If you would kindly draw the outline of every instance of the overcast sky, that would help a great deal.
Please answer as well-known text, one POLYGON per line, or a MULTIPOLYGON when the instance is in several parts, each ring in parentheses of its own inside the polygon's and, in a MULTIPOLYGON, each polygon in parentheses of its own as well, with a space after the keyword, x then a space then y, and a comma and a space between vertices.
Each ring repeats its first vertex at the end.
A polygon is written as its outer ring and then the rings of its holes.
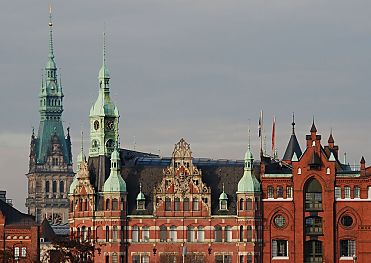
MULTIPOLYGON (((278 155, 282 157, 291 132, 291 113, 295 111, 297 135, 302 147, 314 115, 318 131, 326 143, 331 127, 342 156, 346 150, 349 163, 359 162, 362 155, 371 162, 371 143, 369 139, 371 127, 370 95, 371 75, 371 1, 327 0, 187 0, 92 0, 88 1, 53 1, 54 41, 56 60, 64 91, 64 114, 65 128, 70 124, 73 141, 74 157, 80 146, 80 129, 88 134, 88 112, 98 93, 97 77, 102 59, 102 33, 106 24, 107 44, 107 63, 111 73, 111 95, 120 111, 120 134, 122 147, 133 148, 135 136, 136 149, 170 155, 174 145, 182 136, 190 143, 195 157, 242 159, 247 146, 249 119, 252 132, 252 142, 256 156, 258 152, 257 124, 260 110, 264 110, 265 133, 269 150, 272 119, 275 114, 278 155)), ((1 189, 6 189, 8 198, 14 199, 17 208, 23 210, 26 196, 29 147, 32 126, 39 127, 38 98, 42 70, 47 60, 48 36, 48 1, 2 1, 0 12, 0 70, 1 74, 0 119, 0 145, 1 189)))

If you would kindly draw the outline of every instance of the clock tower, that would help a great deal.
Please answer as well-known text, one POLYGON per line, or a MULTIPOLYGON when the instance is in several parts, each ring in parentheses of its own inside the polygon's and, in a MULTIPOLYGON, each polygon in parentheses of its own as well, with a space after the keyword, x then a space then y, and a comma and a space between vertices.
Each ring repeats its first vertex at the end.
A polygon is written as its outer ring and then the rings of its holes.
POLYGON ((100 69, 98 78, 99 82, 99 89, 98 98, 91 108, 90 113, 90 144, 89 155, 90 157, 103 156, 109 157, 113 151, 115 146, 117 143, 118 133, 119 113, 117 108, 110 98, 110 93, 109 84, 110 78, 109 71, 106 65, 105 35, 105 34, 104 33, 103 42, 103 60, 101 69, 100 69))

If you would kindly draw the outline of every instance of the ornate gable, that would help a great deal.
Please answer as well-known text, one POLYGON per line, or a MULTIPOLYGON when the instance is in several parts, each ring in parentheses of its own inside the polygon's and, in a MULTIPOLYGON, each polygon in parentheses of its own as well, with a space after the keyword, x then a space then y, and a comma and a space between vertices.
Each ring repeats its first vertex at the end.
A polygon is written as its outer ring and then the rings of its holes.
POLYGON ((155 207, 155 211, 185 211, 182 209, 193 211, 209 211, 211 200, 211 189, 202 181, 202 172, 197 167, 193 165, 192 152, 188 143, 182 138, 175 146, 172 156, 172 160, 169 166, 163 170, 163 178, 160 184, 155 187, 154 192, 156 202, 155 207), (184 206, 184 200, 192 203, 188 210, 184 206), (198 204, 193 204, 193 202, 197 202, 198 204), (166 204, 166 199, 168 203, 166 204))

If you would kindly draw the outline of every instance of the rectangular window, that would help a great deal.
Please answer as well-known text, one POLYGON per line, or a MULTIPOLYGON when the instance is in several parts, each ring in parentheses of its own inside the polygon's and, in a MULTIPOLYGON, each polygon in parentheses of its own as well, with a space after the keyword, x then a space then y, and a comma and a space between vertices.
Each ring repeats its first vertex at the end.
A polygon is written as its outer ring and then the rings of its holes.
POLYGON ((143 227, 142 230, 142 241, 145 242, 149 242, 149 227, 143 227))
POLYGON ((171 211, 171 199, 167 197, 165 199, 165 211, 171 211))
POLYGON ((198 211, 199 209, 198 203, 198 199, 196 198, 194 198, 193 201, 193 211, 198 211))
POLYGON ((283 187, 282 186, 278 186, 277 189, 277 198, 283 198, 283 187))
POLYGON ((244 257, 245 256, 241 255, 239 257, 239 263, 244 263, 244 257))
POLYGON ((268 186, 268 198, 274 198, 274 190, 273 186, 268 186))
POLYGON ((287 198, 293 198, 293 187, 291 186, 287 186, 286 190, 286 194, 287 198))
POLYGON ((15 247, 14 250, 14 255, 15 257, 19 257, 20 253, 19 247, 15 247))
POLYGON ((337 186, 335 186, 335 199, 341 199, 341 187, 337 186))
POLYGON ((133 255, 132 260, 133 263, 140 263, 140 256, 138 255, 133 255))
POLYGON ((184 211, 189 211, 189 199, 187 198, 185 198, 183 202, 183 205, 184 211))
POLYGON ((353 257, 353 255, 356 255, 356 242, 353 240, 341 240, 340 243, 340 256, 343 257, 353 257))
POLYGON ((349 186, 345 186, 344 189, 344 197, 349 199, 350 197, 350 187, 349 186))
POLYGON ((179 198, 175 198, 174 200, 175 206, 175 211, 180 211, 180 199, 179 198))
POLYGON ((360 198, 360 187, 359 186, 355 186, 354 189, 354 198, 360 198))
POLYGON ((215 258, 215 263, 232 263, 232 259, 231 255, 216 255, 215 258))
POLYGON ((142 261, 141 263, 149 263, 150 261, 149 260, 149 256, 145 255, 141 257, 142 261))
POLYGON ((21 257, 26 257, 27 255, 27 248, 26 247, 22 247, 21 250, 21 257))
POLYGON ((272 257, 288 257, 288 241, 286 240, 273 240, 272 245, 272 257))

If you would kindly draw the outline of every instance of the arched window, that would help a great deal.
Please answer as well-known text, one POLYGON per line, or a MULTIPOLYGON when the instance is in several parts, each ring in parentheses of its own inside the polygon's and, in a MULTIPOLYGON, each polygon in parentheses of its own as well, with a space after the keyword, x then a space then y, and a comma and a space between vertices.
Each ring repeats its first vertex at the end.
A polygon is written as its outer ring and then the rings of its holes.
POLYGON ((214 227, 215 242, 222 242, 222 227, 218 225, 214 227))
POLYGON ((194 227, 192 226, 187 226, 187 242, 194 242, 195 240, 194 231, 194 227))
POLYGON ((88 209, 88 199, 84 199, 84 211, 87 211, 88 209))
POLYGON ((81 229, 81 239, 82 241, 86 241, 87 239, 87 231, 86 226, 83 226, 81 229))
POLYGON ((199 206, 198 203, 199 205, 198 199, 199 198, 193 198, 193 211, 198 211, 199 210, 199 206))
POLYGON ((174 200, 175 207, 175 211, 180 211, 180 198, 176 197, 174 200))
POLYGON ((226 226, 224 231, 225 235, 225 240, 223 241, 228 242, 232 242, 232 230, 231 226, 226 226))
POLYGON ((59 184, 60 184, 59 187, 60 193, 64 193, 65 192, 64 187, 64 181, 60 181, 59 184))
POLYGON ((283 187, 282 186, 278 186, 277 189, 277 198, 283 198, 283 187))
POLYGON ((246 210, 251 210, 252 208, 252 199, 250 198, 249 197, 246 201, 246 210))
POLYGON ((52 185, 52 189, 53 193, 56 193, 57 191, 57 181, 53 181, 52 185))
POLYGON ((106 199, 106 210, 110 210, 110 199, 106 199))
POLYGON ((176 226, 171 226, 170 229, 170 242, 176 242, 177 240, 177 230, 176 226))
POLYGON ((184 211, 189 211, 189 198, 185 197, 187 198, 184 198, 183 205, 184 211))
POLYGON ((79 199, 79 211, 83 211, 83 199, 79 199))
POLYGON ((112 238, 114 242, 116 242, 118 238, 118 230, 117 226, 113 226, 112 233, 112 238))
POLYGON ((244 240, 244 231, 243 226, 240 226, 239 228, 239 232, 240 242, 243 242, 244 240))
POLYGON ((165 211, 171 211, 171 199, 168 197, 166 197, 165 200, 165 211))
POLYGON ((302 171, 301 168, 298 168, 297 174, 300 175, 301 175, 302 171))
POLYGON ((244 199, 241 198, 239 203, 239 205, 240 203, 239 208, 241 211, 244 210, 244 199))
POLYGON ((252 237, 253 233, 252 230, 252 226, 247 226, 247 242, 252 242, 252 237))
POLYGON ((92 238, 91 227, 88 227, 87 238, 87 240, 91 241, 92 238))
POLYGON ((137 226, 133 226, 132 231, 132 242, 139 242, 139 227, 137 226))
POLYGON ((315 179, 309 179, 311 180, 307 182, 305 190, 305 206, 307 211, 320 210, 322 209, 322 188, 319 182, 315 179))
POLYGON ((50 192, 50 182, 49 181, 45 181, 45 192, 48 193, 50 192))
POLYGON ((268 186, 267 190, 268 194, 268 198, 274 198, 274 190, 273 186, 268 186))
POLYGON ((354 198, 360 198, 360 187, 359 186, 355 186, 354 189, 354 198))
POLYGON ((142 241, 145 242, 149 242, 150 238, 149 233, 149 228, 148 226, 144 226, 143 228, 142 226, 142 241))
POLYGON ((78 226, 76 233, 76 238, 79 239, 80 239, 80 229, 78 226))
POLYGON ((109 226, 106 226, 106 233, 105 234, 106 242, 109 242, 109 236, 110 238, 109 231, 109 226))
POLYGON ((327 168, 326 170, 326 174, 330 174, 330 168, 327 168))
POLYGON ((112 198, 112 210, 116 211, 117 209, 118 211, 118 201, 115 197, 113 200, 112 198))
POLYGON ((203 226, 198 226, 197 231, 197 241, 200 242, 204 242, 204 230, 203 226))
POLYGON ((160 227, 160 242, 166 242, 167 240, 167 227, 163 225, 161 226, 160 227))

